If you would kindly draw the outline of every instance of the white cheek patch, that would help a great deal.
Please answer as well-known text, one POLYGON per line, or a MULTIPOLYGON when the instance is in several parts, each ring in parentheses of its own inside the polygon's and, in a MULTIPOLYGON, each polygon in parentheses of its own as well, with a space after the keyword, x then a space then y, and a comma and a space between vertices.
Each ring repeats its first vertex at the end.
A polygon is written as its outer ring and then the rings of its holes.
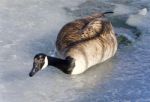
POLYGON ((45 69, 48 65, 48 59, 46 55, 45 60, 45 62, 41 70, 45 69))

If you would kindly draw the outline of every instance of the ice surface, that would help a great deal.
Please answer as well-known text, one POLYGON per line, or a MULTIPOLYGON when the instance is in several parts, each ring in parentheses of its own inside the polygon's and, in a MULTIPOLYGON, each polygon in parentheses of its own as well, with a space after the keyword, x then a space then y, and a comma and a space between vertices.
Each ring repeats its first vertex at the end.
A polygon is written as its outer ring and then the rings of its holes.
POLYGON ((139 10, 139 13, 138 14, 145 16, 146 15, 148 11, 147 12, 147 8, 143 8, 145 9, 139 10))
POLYGON ((114 10, 115 14, 118 15, 129 14, 133 13, 135 8, 125 5, 120 4, 116 4, 116 6, 114 10))
MULTIPOLYGON (((150 20, 149 22, 150 13, 149 15, 150 1, 148 0, 130 0, 126 0, 122 1, 118 0, 97 0, 93 1, 87 0, 73 0, 75 1, 67 0, 0 0, 0 68, 0 102, 149 102, 150 100, 150 62, 150 46, 148 42, 150 41, 150 20), (84 2, 97 2, 92 5, 88 5, 84 12, 89 12, 90 8, 88 6, 98 9, 104 3, 108 4, 106 11, 111 7, 109 4, 114 5, 114 9, 112 8, 116 13, 117 16, 126 16, 127 18, 122 18, 124 22, 131 26, 137 27, 142 33, 142 36, 138 39, 130 46, 119 49, 115 57, 109 60, 102 64, 98 65, 81 75, 75 76, 70 76, 65 74, 58 70, 53 67, 44 70, 35 75, 33 78, 29 78, 28 74, 32 67, 32 61, 35 54, 41 52, 54 55, 55 47, 55 40, 58 32, 63 25, 68 22, 72 20, 75 16, 69 14, 64 8, 68 8, 73 11, 79 9, 79 4, 81 8, 84 2), (148 13, 144 16, 138 14, 139 9, 140 10, 144 8, 148 8, 148 13)), ((125 26, 121 28, 116 28, 117 32, 131 33, 130 29, 124 28, 125 26)), ((116 23, 119 25, 120 22, 116 23)))
POLYGON ((132 26, 138 27, 141 31, 145 30, 149 30, 148 29, 150 26, 150 25, 147 24, 150 23, 149 18, 150 20, 150 14, 148 11, 147 14, 143 15, 138 13, 136 14, 130 15, 127 21, 125 22, 128 24, 132 26))

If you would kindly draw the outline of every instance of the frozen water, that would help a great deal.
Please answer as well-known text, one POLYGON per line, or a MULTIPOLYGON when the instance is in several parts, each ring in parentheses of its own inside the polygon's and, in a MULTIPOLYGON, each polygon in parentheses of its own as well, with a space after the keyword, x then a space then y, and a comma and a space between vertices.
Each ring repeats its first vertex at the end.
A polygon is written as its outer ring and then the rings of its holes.
POLYGON ((138 14, 145 16, 147 13, 147 8, 143 8, 145 9, 139 10, 139 13, 138 14))
POLYGON ((94 1, 86 0, 73 0, 75 1, 67 0, 0 0, 0 48, 1 46, 0 55, 0 102, 112 102, 150 102, 150 46, 148 42, 150 41, 150 29, 150 15, 149 11, 150 7, 150 0, 122 0, 124 1, 116 0, 92 0, 94 1), (48 54, 55 55, 55 40, 58 32, 63 25, 68 22, 80 15, 87 14, 95 10, 99 11, 104 10, 113 10, 116 12, 113 17, 114 24, 116 29, 117 33, 125 33, 128 38, 133 39, 131 34, 133 34, 132 30, 132 26, 141 31, 142 34, 138 40, 137 38, 132 45, 124 47, 119 49, 115 57, 101 64, 94 67, 83 74, 77 76, 73 76, 67 75, 58 70, 53 67, 50 67, 36 74, 33 78, 29 78, 28 74, 32 67, 32 60, 35 54, 41 52, 48 54), (147 15, 142 15, 138 14, 139 11, 145 8, 147 9, 147 15), (69 13, 66 8, 71 10, 69 13))
POLYGON ((115 14, 118 15, 129 14, 133 13, 135 8, 130 7, 126 5, 119 4, 117 5, 116 6, 114 10, 115 14))

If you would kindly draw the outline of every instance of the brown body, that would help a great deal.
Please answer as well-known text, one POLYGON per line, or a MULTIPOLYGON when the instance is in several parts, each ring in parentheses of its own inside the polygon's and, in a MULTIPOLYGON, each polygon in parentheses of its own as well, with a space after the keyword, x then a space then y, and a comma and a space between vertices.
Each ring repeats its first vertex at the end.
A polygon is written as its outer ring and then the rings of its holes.
POLYGON ((94 65, 104 61, 108 59, 114 55, 117 49, 117 42, 116 37, 111 24, 104 16, 104 14, 98 13, 84 18, 82 19, 78 19, 67 24, 62 28, 58 35, 56 42, 56 47, 59 54, 63 57, 69 56, 75 59, 75 66, 72 72, 72 74, 79 74, 83 72, 90 67, 94 65))

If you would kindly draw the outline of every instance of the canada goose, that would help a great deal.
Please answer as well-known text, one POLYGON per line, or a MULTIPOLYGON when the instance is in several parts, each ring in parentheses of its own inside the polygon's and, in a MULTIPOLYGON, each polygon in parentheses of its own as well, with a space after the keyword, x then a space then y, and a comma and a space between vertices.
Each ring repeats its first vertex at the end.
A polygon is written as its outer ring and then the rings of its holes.
POLYGON ((106 19, 105 14, 110 13, 114 13, 112 12, 107 12, 103 13, 96 13, 90 16, 86 16, 85 18, 75 20, 64 25, 62 29, 60 31, 57 37, 56 43, 56 47, 59 54, 60 54, 60 58, 52 57, 45 54, 40 53, 35 56, 34 58, 33 67, 29 75, 31 77, 37 72, 45 68, 50 65, 55 67, 67 74, 78 74, 82 73, 86 70, 92 66, 105 61, 106 60, 112 57, 116 53, 117 47, 117 42, 115 34, 112 27, 111 22, 106 19))

